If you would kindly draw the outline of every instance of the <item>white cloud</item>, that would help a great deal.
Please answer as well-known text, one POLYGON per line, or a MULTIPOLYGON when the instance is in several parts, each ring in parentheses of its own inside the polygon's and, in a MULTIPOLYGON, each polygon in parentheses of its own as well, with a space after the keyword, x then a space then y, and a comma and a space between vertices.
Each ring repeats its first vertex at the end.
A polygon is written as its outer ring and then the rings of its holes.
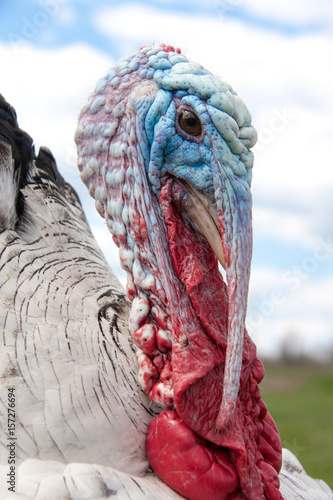
MULTIPOLYGON (((333 136, 333 125, 329 115, 333 112, 331 108, 329 89, 326 93, 326 110, 307 108, 307 103, 303 102, 303 109, 294 107, 291 111, 286 108, 275 108, 272 112, 269 119, 259 120, 257 124, 258 136, 258 144, 254 147, 255 157, 255 172, 254 182, 276 190, 290 189, 292 185, 296 195, 309 188, 313 191, 327 186, 327 182, 333 184, 333 171, 327 158, 330 146, 329 135, 333 136)), ((300 81, 299 85, 306 83, 300 81)))
POLYGON ((70 26, 68 25, 73 25, 77 17, 77 12, 72 5, 62 5, 61 9, 59 11, 58 15, 58 19, 59 23, 65 25, 70 26))
MULTIPOLYGON (((325 351, 333 352, 333 297, 332 293, 333 285, 333 275, 322 277, 321 268, 323 261, 317 260, 312 253, 300 262, 283 271, 279 271, 273 268, 265 267, 254 269, 252 273, 248 307, 247 326, 250 334, 256 343, 260 355, 269 356, 278 356, 282 346, 292 345, 304 354, 317 355, 325 351)), ((321 259, 325 252, 321 251, 320 255, 321 259)), ((332 254, 326 258, 332 259, 332 254)))
POLYGON ((299 289, 297 300, 293 300, 292 309, 295 314, 303 313, 304 317, 314 313, 319 318, 323 318, 327 317, 327 312, 328 310, 332 324, 333 316, 333 296, 332 292, 333 288, 333 276, 328 276, 330 277, 315 281, 311 280, 304 286, 299 289))
POLYGON ((13 104, 17 112, 20 126, 29 132, 36 142, 37 146, 46 145, 52 150, 57 157, 63 157, 66 146, 74 145, 73 138, 76 126, 77 118, 79 112, 100 76, 104 74, 113 62, 101 53, 87 46, 78 45, 52 51, 35 48, 28 45, 17 50, 10 45, 0 44, 0 56, 3 66, 6 70, 1 73, 1 92, 8 101, 13 104))
POLYGON ((300 25, 309 24, 311 25, 317 22, 331 23, 333 12, 333 5, 331 0, 321 0, 320 3, 313 0, 282 0, 278 3, 272 2, 265 2, 262 0, 216 0, 217 2, 228 3, 231 5, 235 4, 245 8, 250 12, 262 18, 267 18, 276 21, 281 21, 290 24, 300 25))
POLYGON ((257 297, 264 297, 268 295, 271 290, 276 289, 281 287, 281 271, 273 267, 265 266, 261 266, 257 268, 254 268, 251 273, 250 288, 250 292, 252 296, 257 297))
POLYGON ((333 330, 328 328, 325 319, 316 318, 312 320, 301 320, 295 321, 292 319, 276 319, 267 321, 264 324, 249 331, 251 337, 257 345, 258 353, 259 357, 263 357, 278 358, 283 348, 289 348, 293 350, 295 354, 304 354, 319 359, 317 360, 327 361, 331 360, 333 349, 333 330))
POLYGON ((309 229, 306 216, 298 213, 283 213, 279 209, 267 206, 254 209, 253 218, 254 231, 256 237, 272 238, 287 243, 300 243, 304 246, 311 246, 313 243, 313 235, 309 234, 309 229))

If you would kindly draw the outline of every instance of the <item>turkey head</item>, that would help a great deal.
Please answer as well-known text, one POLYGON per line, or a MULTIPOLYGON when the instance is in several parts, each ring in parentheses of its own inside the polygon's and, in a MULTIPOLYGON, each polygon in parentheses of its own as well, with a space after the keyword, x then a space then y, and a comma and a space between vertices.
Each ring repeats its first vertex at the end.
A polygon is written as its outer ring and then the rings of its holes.
POLYGON ((243 102, 229 85, 211 74, 200 65, 189 61, 178 49, 161 44, 153 47, 143 47, 133 56, 124 58, 99 81, 87 104, 81 112, 75 139, 78 147, 78 163, 82 179, 95 199, 97 210, 105 220, 119 249, 120 261, 127 274, 127 293, 132 305, 129 321, 130 332, 137 346, 138 376, 142 388, 154 402, 161 406, 161 412, 149 425, 146 444, 147 456, 155 472, 170 486, 191 500, 280 498, 278 474, 281 464, 281 446, 278 431, 261 397, 258 385, 264 374, 263 366, 256 356, 256 348, 246 332, 245 323, 252 248, 251 201, 250 190, 253 156, 250 150, 256 139, 249 112, 243 102))

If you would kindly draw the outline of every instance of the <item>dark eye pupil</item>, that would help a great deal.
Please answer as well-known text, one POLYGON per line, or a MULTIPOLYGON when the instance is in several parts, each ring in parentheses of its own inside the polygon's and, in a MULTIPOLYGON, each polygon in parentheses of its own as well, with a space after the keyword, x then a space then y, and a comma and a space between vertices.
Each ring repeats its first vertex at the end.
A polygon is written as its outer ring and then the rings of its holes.
POLYGON ((193 127, 195 127, 197 123, 197 119, 193 117, 189 117, 187 120, 187 122, 188 126, 192 128, 193 127))
POLYGON ((180 113, 179 118, 179 124, 182 129, 186 132, 191 135, 199 135, 201 132, 201 124, 200 120, 196 114, 188 110, 184 110, 180 113))

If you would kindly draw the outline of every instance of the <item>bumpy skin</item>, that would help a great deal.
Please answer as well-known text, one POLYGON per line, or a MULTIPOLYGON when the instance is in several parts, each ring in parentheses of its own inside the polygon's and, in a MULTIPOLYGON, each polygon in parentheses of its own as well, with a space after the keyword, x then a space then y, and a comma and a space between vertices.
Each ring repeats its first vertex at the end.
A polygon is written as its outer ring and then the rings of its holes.
POLYGON ((120 260, 128 275, 127 292, 132 304, 128 325, 138 347, 139 379, 142 387, 152 400, 168 409, 153 420, 147 434, 147 456, 154 470, 167 484, 189 499, 280 499, 278 473, 281 466, 281 446, 278 431, 261 398, 258 386, 264 375, 263 366, 256 356, 256 350, 244 327, 252 244, 250 185, 253 159, 250 149, 256 137, 248 110, 231 87, 182 55, 179 50, 162 44, 152 48, 144 47, 132 57, 125 58, 100 81, 81 114, 76 135, 81 175, 96 203, 96 208, 105 219, 120 252, 120 260), (186 209, 189 203, 187 188, 189 184, 216 205, 219 226, 226 263, 227 286, 219 272, 216 258, 204 236, 197 230, 186 209), (182 110, 193 110, 200 119, 201 133, 194 136, 181 129, 179 117, 182 110))

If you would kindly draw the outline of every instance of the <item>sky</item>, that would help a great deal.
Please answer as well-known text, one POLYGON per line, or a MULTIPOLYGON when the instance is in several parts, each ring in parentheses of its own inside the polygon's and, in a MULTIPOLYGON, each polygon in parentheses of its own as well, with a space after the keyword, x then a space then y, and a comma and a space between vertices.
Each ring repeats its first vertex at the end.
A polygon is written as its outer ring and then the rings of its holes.
POLYGON ((48 146, 56 158, 60 172, 77 191, 92 229, 111 267, 124 284, 124 276, 118 262, 118 255, 104 222, 95 211, 94 205, 79 177, 76 165, 76 148, 73 140, 78 114, 96 83, 118 59, 137 51, 141 45, 162 42, 180 47, 185 54, 231 84, 247 105, 258 133, 258 142, 254 149, 253 208, 254 246, 247 326, 261 356, 274 357, 287 348, 292 353, 308 354, 325 361, 333 350, 333 169, 332 155, 333 121, 333 0, 282 0, 275 2, 260 0, 110 0, 0 0, 0 92, 16 109, 20 126, 33 137, 37 151, 40 146, 48 146))

